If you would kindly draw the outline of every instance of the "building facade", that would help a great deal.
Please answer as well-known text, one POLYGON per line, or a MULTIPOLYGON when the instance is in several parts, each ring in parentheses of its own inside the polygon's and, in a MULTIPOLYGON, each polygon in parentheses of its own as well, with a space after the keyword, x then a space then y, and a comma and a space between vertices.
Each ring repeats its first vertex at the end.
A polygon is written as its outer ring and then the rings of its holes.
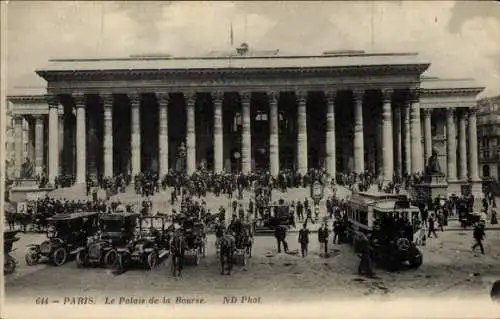
MULTIPOLYGON (((366 53, 362 51, 327 52, 316 56, 286 56, 248 51, 243 45, 236 54, 187 58, 152 56, 136 56, 118 59, 52 59, 46 67, 35 72, 47 81, 46 95, 11 95, 12 113, 16 119, 28 118, 34 143, 34 163, 38 172, 46 166, 50 182, 59 174, 73 174, 77 183, 84 183, 87 176, 110 176, 122 173, 134 175, 147 170, 157 171, 162 177, 171 169, 180 169, 178 158, 185 155, 184 169, 190 174, 201 166, 217 172, 265 170, 276 176, 284 168, 304 173, 311 168, 325 168, 332 177, 338 172, 360 172, 371 170, 388 180, 397 175, 423 172, 428 158, 435 149, 451 189, 455 191, 463 184, 479 184, 476 97, 483 89, 470 79, 447 80, 422 76, 430 64, 414 53, 366 53)), ((16 150, 16 160, 21 156, 16 150)))
POLYGON ((478 113, 477 117, 478 123, 479 152, 480 176, 484 179, 493 179, 500 182, 500 96, 495 97, 483 99, 478 102, 478 113))

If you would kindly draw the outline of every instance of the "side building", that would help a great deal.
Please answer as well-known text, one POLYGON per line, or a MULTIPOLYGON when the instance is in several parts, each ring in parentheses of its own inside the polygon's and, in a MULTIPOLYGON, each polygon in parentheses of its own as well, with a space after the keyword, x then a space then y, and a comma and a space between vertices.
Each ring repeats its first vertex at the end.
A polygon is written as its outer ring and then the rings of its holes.
POLYGON ((480 174, 483 180, 495 183, 498 194, 500 190, 499 184, 500 180, 500 95, 495 97, 485 98, 478 101, 478 114, 477 116, 479 155, 480 174))

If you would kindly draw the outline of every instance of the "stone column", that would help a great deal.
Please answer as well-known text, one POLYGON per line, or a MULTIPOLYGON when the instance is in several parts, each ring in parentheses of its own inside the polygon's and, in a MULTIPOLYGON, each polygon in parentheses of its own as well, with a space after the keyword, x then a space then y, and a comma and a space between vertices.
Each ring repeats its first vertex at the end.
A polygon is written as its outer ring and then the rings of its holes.
POLYGON ((404 114, 403 114, 404 136, 404 142, 405 148, 404 157, 405 167, 405 171, 404 173, 408 175, 411 174, 412 170, 411 155, 411 140, 410 117, 410 104, 406 100, 403 109, 404 114))
POLYGON ((432 153, 433 146, 432 143, 432 130, 431 121, 432 109, 423 109, 424 127, 424 160, 426 161, 431 157, 432 153))
POLYGON ((131 105, 131 176, 132 183, 134 180, 136 175, 138 175, 141 171, 141 139, 140 106, 141 103, 139 94, 130 94, 129 98, 131 105))
POLYGON ((24 151, 23 138, 23 117, 19 115, 14 117, 14 122, 15 128, 14 126, 15 136, 15 176, 19 178, 21 177, 21 171, 22 165, 24 161, 23 156, 24 151))
POLYGON ((423 172, 423 156, 422 149, 421 126, 420 107, 418 93, 416 92, 412 92, 410 97, 411 109, 410 115, 411 125, 411 155, 412 173, 419 173, 423 172))
POLYGON ((42 115, 37 115, 34 117, 35 121, 35 174, 40 176, 43 172, 44 158, 44 119, 42 115))
POLYGON ((59 101, 54 97, 49 97, 49 104, 48 137, 49 141, 48 146, 48 182, 50 185, 54 185, 55 178, 57 177, 59 170, 59 146, 58 142, 59 134, 59 124, 58 113, 59 101))
POLYGON ((307 99, 307 92, 296 92, 296 96, 298 104, 297 107, 297 146, 297 164, 298 172, 303 175, 307 173, 308 167, 308 151, 307 128, 307 111, 306 107, 307 99))
POLYGON ((58 175, 61 176, 64 172, 65 165, 64 148, 64 129, 65 131, 64 124, 64 107, 61 105, 59 105, 58 113, 59 131, 58 137, 59 155, 59 160, 58 175))
POLYGON ((478 163, 478 152, 477 129, 477 120, 476 116, 477 108, 471 108, 469 111, 469 152, 470 180, 473 182, 480 182, 478 163))
POLYGON ((168 105, 170 98, 168 93, 159 93, 155 96, 157 97, 159 114, 159 131, 158 142, 159 148, 158 152, 159 160, 158 158, 159 166, 159 176, 162 180, 166 174, 167 176, 169 169, 169 152, 168 129, 168 105))
POLYGON ((214 106, 214 126, 213 133, 214 155, 214 172, 219 173, 223 172, 224 168, 224 160, 223 137, 223 120, 222 107, 224 96, 224 92, 214 92, 212 95, 214 106))
POLYGON ((335 100, 337 91, 331 91, 325 92, 327 103, 327 111, 326 118, 327 122, 326 133, 326 138, 327 172, 332 178, 336 178, 336 146, 335 123, 335 100))
POLYGON ((250 113, 251 93, 247 92, 240 93, 242 108, 242 125, 241 160, 241 169, 244 174, 247 174, 251 172, 251 166, 252 162, 251 157, 251 122, 250 113))
POLYGON ((392 89, 383 89, 382 92, 383 101, 382 126, 383 138, 382 142, 383 148, 383 169, 384 181, 388 182, 392 181, 394 173, 393 138, 392 113, 392 107, 391 107, 393 91, 392 89))
POLYGON ((460 115, 459 124, 459 154, 460 160, 459 164, 460 178, 461 181, 467 181, 468 174, 467 169, 467 145, 466 138, 467 134, 466 129, 466 115, 463 111, 460 115))
POLYGON ((356 173, 360 173, 364 172, 365 168, 364 161, 364 145, 363 122, 363 112, 362 108, 363 104, 364 90, 357 89, 353 91, 354 103, 355 101, 354 110, 354 170, 356 173))
POLYGON ((85 109, 86 103, 84 95, 74 95, 76 111, 76 184, 86 184, 86 120, 85 109))
POLYGON ((448 108, 447 111, 447 176, 448 182, 457 180, 457 169, 456 165, 457 161, 456 155, 457 147, 456 143, 457 141, 456 137, 455 116, 455 108, 448 108))
POLYGON ((186 101, 186 113, 187 119, 186 126, 187 124, 186 147, 186 170, 188 175, 192 175, 196 170, 196 144, 195 121, 195 111, 196 93, 188 93, 185 95, 186 101))
POLYGON ((269 98, 269 104, 270 108, 269 117, 270 130, 269 145, 269 158, 270 174, 274 177, 278 176, 280 170, 279 159, 279 127, 278 108, 279 92, 271 92, 268 94, 269 98))
POLYGON ((397 175, 400 176, 402 175, 402 136, 401 113, 401 108, 399 105, 394 108, 394 127, 393 132, 395 136, 395 144, 396 144, 394 149, 395 153, 394 160, 395 158, 395 170, 397 175))
POLYGON ((107 94, 102 96, 104 111, 104 128, 103 149, 104 157, 103 155, 104 167, 104 177, 113 177, 113 120, 112 116, 113 104, 113 98, 112 94, 107 94))

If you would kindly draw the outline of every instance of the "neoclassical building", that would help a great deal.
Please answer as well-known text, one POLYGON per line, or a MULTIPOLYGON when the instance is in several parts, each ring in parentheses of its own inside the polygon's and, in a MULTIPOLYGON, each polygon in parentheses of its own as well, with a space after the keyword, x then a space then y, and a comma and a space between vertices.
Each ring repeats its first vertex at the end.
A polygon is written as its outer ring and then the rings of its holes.
MULTIPOLYGON (((463 184, 479 184, 476 120, 476 96, 484 89, 470 79, 442 79, 422 76, 431 64, 414 53, 367 53, 363 51, 335 51, 313 56, 285 56, 275 52, 251 51, 243 44, 235 53, 215 54, 200 57, 136 56, 108 59, 54 59, 36 73, 46 81, 46 94, 17 94, 9 96, 17 132, 24 118, 31 125, 30 143, 34 145, 33 160, 38 173, 45 169, 51 181, 59 174, 73 174, 77 183, 83 183, 87 176, 111 176, 120 173, 134 174, 150 169, 164 175, 171 169, 179 169, 178 158, 185 155, 184 169, 190 174, 202 166, 217 172, 267 170, 276 175, 280 170, 289 169, 304 172, 310 168, 324 167, 333 176, 339 171, 356 171, 373 170, 388 180, 395 174, 421 173, 434 148, 438 153, 442 171, 446 174, 450 189, 457 190, 463 184)), ((16 150, 16 164, 19 168, 23 160, 21 152, 16 150)), ((21 148, 23 141, 18 137, 15 144, 21 148)))

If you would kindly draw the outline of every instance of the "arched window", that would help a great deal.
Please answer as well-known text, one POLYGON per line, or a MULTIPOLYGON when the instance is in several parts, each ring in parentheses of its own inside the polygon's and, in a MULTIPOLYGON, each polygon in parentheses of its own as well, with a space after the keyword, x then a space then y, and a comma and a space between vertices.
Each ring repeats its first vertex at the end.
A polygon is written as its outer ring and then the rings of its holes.
POLYGON ((483 177, 490 177, 490 169, 488 165, 483 165, 482 169, 483 177))

